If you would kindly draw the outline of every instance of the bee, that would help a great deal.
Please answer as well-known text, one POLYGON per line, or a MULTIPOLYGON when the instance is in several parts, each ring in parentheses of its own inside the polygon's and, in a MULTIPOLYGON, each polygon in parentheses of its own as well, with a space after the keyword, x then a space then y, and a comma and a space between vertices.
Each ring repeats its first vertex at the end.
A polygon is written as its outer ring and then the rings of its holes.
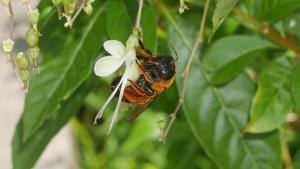
MULTIPOLYGON (((172 56, 166 55, 160 55, 154 56, 150 50, 145 48, 143 43, 140 39, 139 42, 140 48, 136 49, 136 55, 137 59, 136 62, 138 66, 140 74, 139 78, 135 82, 128 80, 130 84, 125 88, 122 100, 128 103, 136 104, 132 112, 128 119, 129 122, 133 121, 137 117, 164 91, 171 86, 174 81, 176 72, 176 67, 175 63, 178 58, 178 56, 175 60, 172 56)), ((116 77, 111 84, 111 89, 114 90, 120 81, 122 77, 116 77)), ((115 97, 118 97, 118 92, 115 97)))

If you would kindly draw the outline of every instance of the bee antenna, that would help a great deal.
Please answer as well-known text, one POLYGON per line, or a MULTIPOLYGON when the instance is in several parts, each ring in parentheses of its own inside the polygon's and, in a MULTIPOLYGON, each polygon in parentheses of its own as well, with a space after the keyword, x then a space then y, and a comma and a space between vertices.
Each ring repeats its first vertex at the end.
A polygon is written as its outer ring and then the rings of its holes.
POLYGON ((171 44, 171 47, 175 54, 176 55, 175 62, 178 60, 178 54, 173 46, 171 44))

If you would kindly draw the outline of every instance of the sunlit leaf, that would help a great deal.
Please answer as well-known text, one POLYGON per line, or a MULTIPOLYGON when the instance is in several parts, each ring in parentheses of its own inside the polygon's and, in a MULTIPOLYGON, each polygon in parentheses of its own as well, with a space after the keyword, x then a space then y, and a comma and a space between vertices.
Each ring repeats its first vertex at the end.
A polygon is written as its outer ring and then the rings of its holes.
POLYGON ((252 107, 251 114, 251 119, 246 129, 247 132, 257 133, 266 132, 273 130, 279 127, 281 123, 285 120, 287 113, 291 110, 292 106, 292 101, 289 90, 289 80, 292 66, 290 64, 286 59, 280 58, 264 69, 260 76, 258 84, 258 89, 255 96, 252 107))
POLYGON ((215 84, 220 84, 224 83, 233 78, 246 66, 256 57, 258 56, 260 50, 267 48, 275 46, 268 41, 258 37, 243 35, 233 35, 235 36, 230 36, 222 38, 218 40, 209 47, 203 57, 203 63, 208 70, 213 73, 211 81, 215 84))
POLYGON ((274 21, 275 21, 284 17, 288 15, 300 6, 300 0, 256 0, 256 8, 258 13, 258 17, 263 20, 274 21))

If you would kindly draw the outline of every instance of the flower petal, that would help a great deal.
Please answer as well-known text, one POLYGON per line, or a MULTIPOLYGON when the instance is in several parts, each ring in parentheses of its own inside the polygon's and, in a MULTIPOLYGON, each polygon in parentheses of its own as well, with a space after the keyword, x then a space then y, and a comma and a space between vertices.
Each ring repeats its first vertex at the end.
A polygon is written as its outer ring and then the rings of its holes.
POLYGON ((129 79, 133 81, 136 81, 139 77, 140 75, 138 66, 134 61, 129 68, 128 80, 129 79))
POLYGON ((123 96, 126 85, 126 84, 128 77, 128 70, 126 69, 124 73, 120 83, 122 83, 119 96, 118 100, 117 105, 113 114, 113 116, 108 132, 109 135, 112 129, 113 125, 116 121, 120 108, 123 96))
POLYGON ((105 42, 104 43, 103 45, 105 50, 113 56, 120 57, 122 57, 124 55, 125 51, 125 47, 120 41, 114 40, 109 40, 105 42))
POLYGON ((124 60, 125 59, 113 56, 107 56, 100 58, 96 63, 94 67, 94 71, 96 75, 102 77, 110 75, 116 71, 122 64, 124 60))
POLYGON ((137 59, 136 58, 136 53, 134 49, 127 51, 126 55, 126 59, 133 60, 137 59))

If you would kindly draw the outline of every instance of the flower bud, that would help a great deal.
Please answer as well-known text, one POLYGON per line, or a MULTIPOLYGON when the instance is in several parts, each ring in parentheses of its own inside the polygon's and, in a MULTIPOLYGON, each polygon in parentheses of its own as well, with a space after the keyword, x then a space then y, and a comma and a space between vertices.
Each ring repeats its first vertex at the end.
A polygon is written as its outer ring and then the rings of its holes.
POLYGON ((25 40, 26 38, 27 45, 31 48, 35 47, 36 46, 37 46, 39 39, 39 32, 33 28, 30 28, 26 33, 25 40))
POLYGON ((135 34, 131 34, 126 43, 126 48, 129 50, 134 48, 138 46, 138 36, 135 34))
POLYGON ((2 3, 5 5, 3 6, 8 6, 11 1, 12 0, 2 0, 2 3))
POLYGON ((75 13, 76 4, 77 0, 63 0, 64 10, 66 15, 69 16, 73 15, 74 11, 75 13))
POLYGON ((38 68, 38 63, 39 49, 40 51, 39 47, 35 46, 37 47, 31 48, 30 47, 27 51, 27 55, 30 56, 28 57, 32 59, 33 66, 34 68, 38 68))
POLYGON ((56 6, 60 5, 62 2, 62 0, 52 0, 53 4, 56 6))
POLYGON ((39 47, 35 46, 37 47, 29 48, 28 47, 27 54, 31 59, 38 59, 39 53, 39 49, 40 51, 39 47))
POLYGON ((29 21, 33 24, 37 24, 39 19, 40 14, 38 9, 33 9, 35 10, 29 11, 28 16, 29 21))
POLYGON ((66 15, 68 16, 72 16, 75 11, 76 4, 74 3, 70 3, 72 4, 64 4, 64 10, 66 15))
POLYGON ((93 9, 93 8, 90 2, 88 2, 84 7, 83 9, 87 15, 90 15, 92 13, 93 9))
MULTIPOLYGON (((29 80, 30 74, 29 70, 20 70, 19 69, 18 74, 21 80, 25 81, 24 83, 28 83, 26 81, 29 80)), ((24 88, 26 88, 25 86, 24 88)))
POLYGON ((7 39, 8 40, 4 40, 2 43, 3 51, 6 53, 11 53, 13 51, 14 45, 14 41, 10 40, 12 39, 7 39))
POLYGON ((23 53, 24 52, 20 52, 17 54, 16 63, 19 70, 27 70, 29 68, 30 62, 28 56, 23 53))

